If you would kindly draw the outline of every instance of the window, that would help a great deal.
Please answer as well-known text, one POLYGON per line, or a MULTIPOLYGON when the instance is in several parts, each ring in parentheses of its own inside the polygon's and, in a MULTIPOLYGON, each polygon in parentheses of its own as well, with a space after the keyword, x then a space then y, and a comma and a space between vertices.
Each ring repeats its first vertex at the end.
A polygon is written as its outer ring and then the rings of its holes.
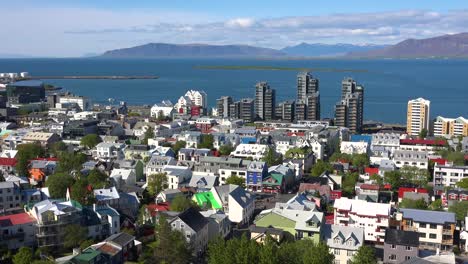
POLYGON ((347 256, 350 257, 354 255, 354 252, 350 250, 347 251, 347 256))
POLYGON ((411 256, 405 256, 405 260, 407 260, 411 259, 411 256))
POLYGON ((426 234, 424 233, 419 233, 419 237, 422 238, 426 238, 426 234))
POLYGON ((334 249, 334 254, 336 255, 340 255, 340 249, 334 249))
POLYGON ((396 247, 395 243, 394 245, 393 243, 391 246, 392 249, 395 249, 396 247))
POLYGON ((419 226, 421 228, 426 228, 426 223, 420 223, 419 226))
POLYGON ((396 255, 395 254, 391 254, 390 256, 389 254, 389 260, 396 260, 396 255))
POLYGON ((430 228, 432 229, 436 229, 437 227, 437 225, 435 224, 430 224, 430 228))
POLYGON ((437 237, 437 235, 435 234, 429 234, 429 238, 432 239, 436 239, 437 237))
POLYGON ((408 246, 406 246, 406 250, 409 251, 413 250, 412 249, 412 247, 408 246))

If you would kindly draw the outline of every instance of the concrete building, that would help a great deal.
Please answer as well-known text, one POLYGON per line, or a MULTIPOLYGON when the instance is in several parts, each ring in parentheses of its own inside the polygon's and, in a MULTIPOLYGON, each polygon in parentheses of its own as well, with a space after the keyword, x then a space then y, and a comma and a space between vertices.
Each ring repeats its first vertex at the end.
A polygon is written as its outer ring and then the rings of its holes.
POLYGON ((294 101, 285 101, 276 106, 275 111, 275 118, 278 119, 285 121, 292 122, 294 119, 295 108, 295 104, 294 101))
POLYGON ((353 79, 349 78, 345 78, 342 82, 342 91, 341 100, 335 106, 335 126, 345 127, 349 128, 351 133, 359 133, 361 130, 363 122, 364 102, 364 87, 356 83, 353 79))
POLYGON ((199 106, 204 109, 207 109, 208 105, 207 100, 207 96, 206 92, 202 91, 192 90, 190 90, 186 92, 185 96, 189 98, 194 106, 199 106))
POLYGON ((124 159, 125 155, 124 153, 125 145, 126 144, 118 143, 111 143, 101 142, 93 149, 92 154, 94 158, 103 161, 107 162, 107 161, 124 159))
POLYGON ((396 220, 401 221, 402 230, 409 231, 415 231, 419 233, 419 244, 420 249, 438 250, 451 250, 453 247, 455 227, 456 223, 455 214, 450 212, 431 211, 427 210, 409 209, 400 209, 400 213, 396 215, 396 220))
POLYGON ((22 204, 21 190, 20 185, 16 182, 6 181, 4 182, 0 182, 0 212, 7 212, 16 209, 20 208, 21 202, 22 204))
POLYGON ((23 212, 23 213, 0 216, 0 246, 4 247, 10 250, 14 250, 18 249, 22 247, 34 247, 36 243, 36 219, 27 214, 23 212))
POLYGON ((40 102, 45 99, 45 87, 43 81, 29 80, 27 81, 20 81, 8 84, 7 84, 6 88, 6 92, 9 104, 27 104, 31 103, 40 102))
POLYGON ((298 116, 297 120, 320 120, 320 101, 319 84, 319 80, 313 77, 310 72, 302 72, 297 75, 297 104, 302 104, 299 108, 300 112, 298 116), (302 111, 303 105, 305 109, 302 111), (302 112, 304 113, 304 118, 303 118, 302 112))
POLYGON ((168 189, 179 189, 179 188, 189 184, 190 180, 192 176, 192 172, 189 167, 181 166, 165 165, 161 171, 167 174, 168 185, 168 189))
POLYGON ((326 243, 330 250, 330 251, 335 257, 334 264, 347 264, 352 258, 356 253, 359 248, 364 244, 364 229, 359 227, 355 227, 335 225, 324 225, 322 233, 322 240, 326 243))
POLYGON ((65 96, 60 96, 58 102, 60 107, 56 106, 58 108, 65 108, 62 106, 69 105, 73 105, 73 104, 78 106, 79 110, 84 111, 89 111, 91 106, 91 102, 88 97, 69 95, 63 95, 65 96))
POLYGON ((388 264, 395 263, 401 263, 409 260, 413 258, 418 257, 419 248, 419 233, 412 231, 408 231, 393 229, 387 229, 385 233, 384 254, 383 261, 388 264))
POLYGON ((236 158, 251 158, 254 160, 259 160, 263 158, 266 154, 268 150, 268 146, 267 145, 255 144, 239 144, 236 148, 230 155, 236 158))
POLYGON ((446 118, 441 116, 437 116, 433 122, 433 127, 432 131, 434 136, 439 137, 446 137, 448 138, 462 136, 468 136, 468 120, 462 117, 454 118, 446 118))
POLYGON ((217 113, 218 117, 223 118, 231 117, 230 116, 229 106, 233 103, 233 101, 232 97, 228 96, 222 96, 221 98, 217 99, 216 104, 217 113))
POLYGON ((430 101, 422 98, 418 98, 413 100, 408 101, 407 116, 407 134, 414 136, 418 136, 420 132, 424 129, 429 131, 430 119, 430 101))
POLYGON ((405 166, 412 166, 417 167, 421 169, 428 169, 429 161, 427 152, 422 151, 402 150, 396 150, 394 153, 393 157, 393 161, 395 164, 397 168, 401 168, 405 166))
POLYGON ((434 168, 434 186, 451 187, 455 187, 458 182, 468 177, 468 166, 456 166, 452 164, 448 164, 442 165, 435 163, 434 168))
POLYGON ((334 224, 344 226, 359 227, 364 229, 365 240, 370 242, 383 243, 385 236, 385 231, 389 226, 389 221, 391 209, 391 205, 389 204, 367 202, 363 200, 353 200, 343 197, 335 200, 334 207, 334 224))

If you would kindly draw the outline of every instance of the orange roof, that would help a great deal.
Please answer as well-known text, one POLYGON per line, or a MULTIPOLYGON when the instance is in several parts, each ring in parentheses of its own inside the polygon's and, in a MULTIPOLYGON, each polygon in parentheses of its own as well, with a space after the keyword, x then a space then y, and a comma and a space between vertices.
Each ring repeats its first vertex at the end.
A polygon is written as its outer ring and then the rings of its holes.
POLYGON ((29 171, 30 176, 36 181, 40 181, 44 180, 45 174, 42 170, 35 168, 31 169, 29 171))

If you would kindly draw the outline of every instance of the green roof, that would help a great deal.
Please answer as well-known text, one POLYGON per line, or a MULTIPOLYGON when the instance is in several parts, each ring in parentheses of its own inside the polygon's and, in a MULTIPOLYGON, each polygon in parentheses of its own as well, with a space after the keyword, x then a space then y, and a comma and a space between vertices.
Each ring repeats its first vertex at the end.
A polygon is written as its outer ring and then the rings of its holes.
POLYGON ((282 174, 278 173, 272 173, 261 183, 264 185, 281 185, 283 181, 284 178, 282 174), (270 182, 266 181, 270 178, 272 178, 277 182, 270 182))
POLYGON ((91 263, 91 261, 101 254, 101 252, 91 248, 88 248, 80 254, 76 256, 73 258, 74 262, 83 263, 91 263))
POLYGON ((214 197, 212 193, 211 192, 206 192, 196 193, 194 196, 195 199, 198 205, 202 207, 205 205, 212 208, 217 209, 222 209, 222 207, 217 201, 214 197))

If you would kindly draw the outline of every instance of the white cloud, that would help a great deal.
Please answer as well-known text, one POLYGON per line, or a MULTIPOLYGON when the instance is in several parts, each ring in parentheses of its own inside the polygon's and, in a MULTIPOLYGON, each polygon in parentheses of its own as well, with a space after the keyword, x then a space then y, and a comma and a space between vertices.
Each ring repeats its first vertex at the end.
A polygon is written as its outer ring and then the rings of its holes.
POLYGON ((114 11, 86 8, 40 8, 11 10, 0 15, 0 24, 9 25, 0 28, 0 34, 8 37, 0 43, 0 53, 16 53, 51 56, 76 56, 90 52, 100 52, 111 49, 143 44, 148 42, 192 43, 233 44, 247 44, 278 48, 303 42, 314 43, 318 42, 327 43, 345 42, 350 43, 393 43, 409 38, 425 38, 450 33, 464 32, 468 23, 468 10, 457 10, 443 13, 423 10, 406 10, 387 12, 351 14, 334 14, 318 16, 285 17, 261 19, 255 19, 243 17, 227 19, 200 14, 141 9, 114 11))

